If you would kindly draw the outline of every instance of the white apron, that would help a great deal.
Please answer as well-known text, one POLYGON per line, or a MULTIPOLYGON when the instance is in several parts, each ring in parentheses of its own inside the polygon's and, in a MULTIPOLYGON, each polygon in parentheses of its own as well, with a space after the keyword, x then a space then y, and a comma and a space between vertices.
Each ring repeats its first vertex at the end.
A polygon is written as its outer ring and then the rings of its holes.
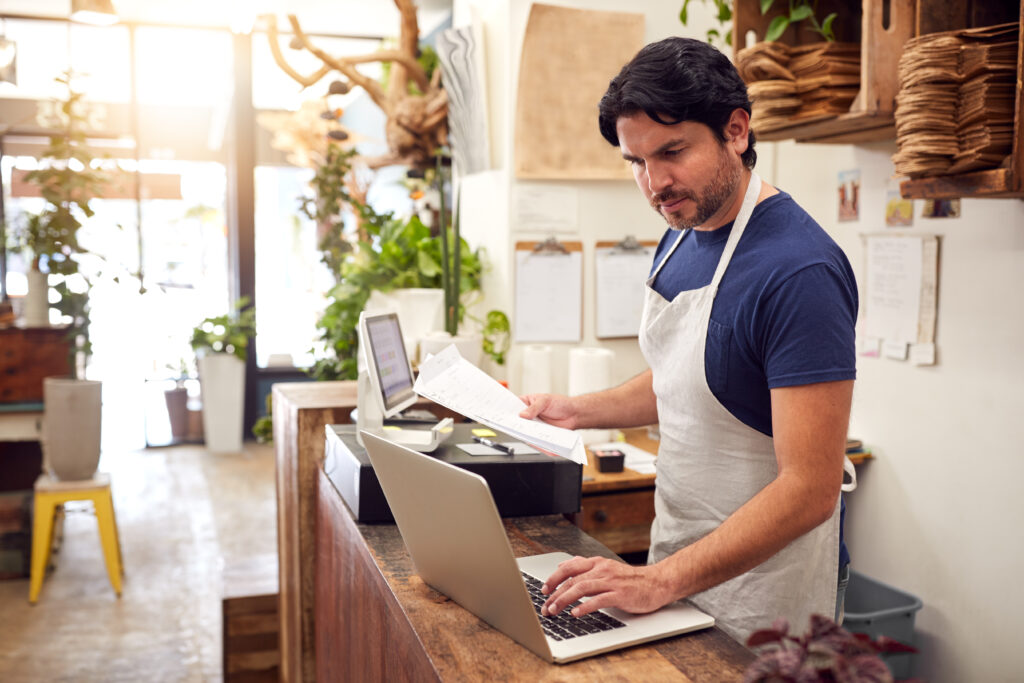
MULTIPOLYGON (((652 526, 649 560, 652 564, 707 535, 778 475, 772 439, 736 419, 714 396, 705 377, 705 349, 713 302, 720 283, 753 210, 761 187, 761 179, 754 173, 710 285, 700 289, 680 292, 670 303, 652 288, 653 280, 683 239, 684 230, 648 281, 639 342, 653 375, 661 435, 657 465, 655 504, 656 517, 652 526)), ((796 540, 762 564, 748 572, 688 598, 696 605, 716 618, 717 625, 743 643, 752 631, 767 627, 780 615, 788 619, 793 633, 804 633, 812 612, 831 617, 835 609, 839 547, 839 498, 830 519, 796 540)))

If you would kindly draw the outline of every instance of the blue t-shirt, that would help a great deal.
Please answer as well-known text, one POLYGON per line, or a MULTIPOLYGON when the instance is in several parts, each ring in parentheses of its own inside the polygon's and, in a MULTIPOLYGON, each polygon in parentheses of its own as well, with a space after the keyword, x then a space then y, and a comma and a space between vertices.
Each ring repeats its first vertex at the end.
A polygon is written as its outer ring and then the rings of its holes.
MULTIPOLYGON (((721 282, 712 309, 705 354, 705 369, 709 388, 722 405, 741 422, 771 437, 772 433, 770 389, 856 378, 855 327, 858 308, 858 294, 854 274, 844 253, 827 234, 788 194, 781 192, 757 204, 721 282)), ((655 278, 652 288, 671 302, 679 292, 706 287, 711 281, 732 228, 732 222, 714 231, 689 231, 655 278)), ((679 231, 670 229, 663 236, 655 254, 652 275, 678 237, 679 231)), ((849 559, 842 537, 841 517, 840 566, 849 559)))

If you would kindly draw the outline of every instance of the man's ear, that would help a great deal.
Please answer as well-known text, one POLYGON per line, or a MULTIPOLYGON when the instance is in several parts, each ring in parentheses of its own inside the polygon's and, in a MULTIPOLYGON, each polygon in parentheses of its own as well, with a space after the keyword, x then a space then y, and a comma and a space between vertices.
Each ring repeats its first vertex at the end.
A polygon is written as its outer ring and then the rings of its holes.
POLYGON ((742 155, 747 149, 749 145, 750 115, 743 109, 737 107, 732 113, 724 128, 724 133, 727 140, 726 144, 732 148, 738 155, 742 155))

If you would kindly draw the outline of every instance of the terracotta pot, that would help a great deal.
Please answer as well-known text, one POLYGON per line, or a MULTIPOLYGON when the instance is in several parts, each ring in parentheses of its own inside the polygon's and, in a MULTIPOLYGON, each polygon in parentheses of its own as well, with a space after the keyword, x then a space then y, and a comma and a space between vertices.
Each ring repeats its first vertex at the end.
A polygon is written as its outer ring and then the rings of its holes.
POLYGON ((183 387, 177 387, 165 391, 165 399, 171 431, 172 439, 176 441, 187 438, 189 430, 189 417, 187 404, 188 400, 188 390, 183 387))

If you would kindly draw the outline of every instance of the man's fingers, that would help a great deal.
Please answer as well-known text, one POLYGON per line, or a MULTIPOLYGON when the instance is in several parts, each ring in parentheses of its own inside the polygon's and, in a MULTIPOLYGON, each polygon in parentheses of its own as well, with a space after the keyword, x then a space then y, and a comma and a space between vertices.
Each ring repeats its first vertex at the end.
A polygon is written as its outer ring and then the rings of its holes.
POLYGON ((613 606, 616 599, 615 593, 609 591, 600 593, 583 602, 572 610, 571 613, 574 617, 581 617, 606 607, 613 606))
POLYGON ((546 595, 553 592, 570 578, 587 571, 591 568, 592 562, 587 558, 576 556, 569 560, 564 561, 559 564, 555 570, 542 585, 542 593, 546 595))
POLYGON ((521 417, 525 419, 534 419, 541 413, 547 402, 538 395, 527 395, 520 398, 528 405, 519 415, 521 417))

